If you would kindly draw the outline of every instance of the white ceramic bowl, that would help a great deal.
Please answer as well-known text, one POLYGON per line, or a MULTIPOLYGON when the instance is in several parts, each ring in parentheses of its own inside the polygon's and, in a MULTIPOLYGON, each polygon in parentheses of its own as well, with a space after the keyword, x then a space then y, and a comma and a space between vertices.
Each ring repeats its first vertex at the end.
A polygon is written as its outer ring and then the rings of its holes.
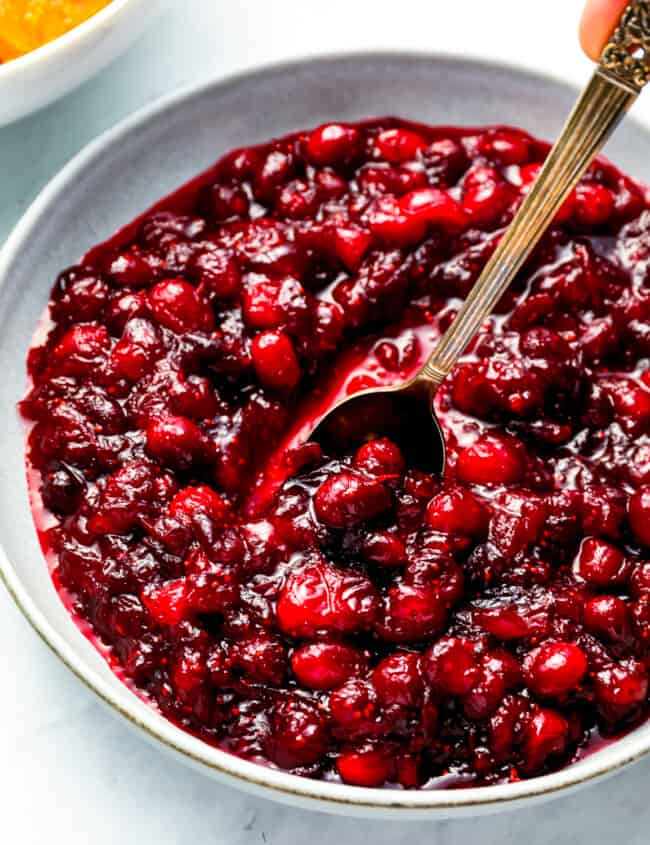
MULTIPOLYGON (((157 744, 210 775, 278 800, 340 813, 403 818, 471 815, 546 799, 612 773, 650 751, 650 723, 574 765, 552 774, 513 784, 449 791, 399 791, 359 788, 304 779, 233 757, 182 732, 124 687, 71 620, 53 588, 35 534, 28 503, 24 467, 23 428, 15 407, 25 387, 25 355, 56 272, 76 261, 89 248, 230 149, 333 119, 351 119, 392 113, 437 124, 515 123, 542 137, 553 138, 576 93, 563 84, 505 67, 451 58, 384 54, 337 57, 274 67, 188 91, 151 106, 105 134, 78 155, 42 192, 0 252, 0 412, 3 423, 0 474, 0 531, 3 547, 0 565, 7 586, 29 621, 65 664, 108 705, 157 744)), ((649 180, 648 132, 633 122, 625 123, 609 148, 612 159, 638 178, 649 180)))
POLYGON ((144 30, 168 0, 113 0, 106 7, 74 29, 51 42, 25 55, 0 66, 0 126, 9 123, 42 107, 73 89, 91 77, 125 50, 144 30))

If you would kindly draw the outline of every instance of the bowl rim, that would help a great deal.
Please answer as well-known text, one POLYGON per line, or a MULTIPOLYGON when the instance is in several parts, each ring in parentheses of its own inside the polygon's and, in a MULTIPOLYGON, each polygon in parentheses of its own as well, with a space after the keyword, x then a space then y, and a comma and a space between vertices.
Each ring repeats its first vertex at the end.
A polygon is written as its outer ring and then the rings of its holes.
POLYGON ((0 63, 0 83, 27 70, 41 62, 46 62, 50 59, 54 60, 68 49, 79 45, 96 27, 109 26, 114 19, 134 0, 109 0, 108 4, 74 27, 48 42, 24 54, 4 63, 0 63))
MULTIPOLYGON (((489 810, 518 805, 525 800, 552 796, 614 773, 650 754, 650 734, 635 736, 630 734, 582 759, 579 766, 571 765, 553 773, 517 782, 456 790, 432 790, 407 791, 360 787, 305 778, 240 758, 197 739, 160 716, 155 709, 135 696, 121 701, 112 684, 79 657, 36 606, 0 544, 0 577, 18 608, 41 639, 72 673, 106 705, 148 738, 208 774, 270 798, 332 812, 355 812, 360 815, 388 814, 407 817, 489 810), (136 711, 138 705, 144 708, 141 717, 136 711)), ((538 82, 552 82, 574 91, 574 87, 558 77, 513 64, 442 52, 395 50, 343 50, 272 63, 188 85, 141 108, 101 134, 78 152, 43 188, 15 226, 0 251, 0 286, 7 283, 12 264, 32 226, 78 172, 91 165, 123 137, 183 103, 208 92, 243 83, 252 83, 269 73, 288 72, 306 65, 326 65, 343 61, 441 61, 455 66, 471 64, 475 67, 514 73, 538 82)), ((113 0, 117 11, 131 0, 113 0)))

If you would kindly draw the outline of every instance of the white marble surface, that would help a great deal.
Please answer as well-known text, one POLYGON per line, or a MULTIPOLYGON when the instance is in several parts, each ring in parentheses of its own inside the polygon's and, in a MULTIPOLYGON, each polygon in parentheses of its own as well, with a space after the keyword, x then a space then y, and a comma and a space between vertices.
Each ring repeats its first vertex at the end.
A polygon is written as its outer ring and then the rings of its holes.
MULTIPOLYGON (((0 588, 0 842, 16 845, 47 842, 92 845, 182 845, 211 843, 284 845, 307 840, 313 845, 335 841, 346 843, 461 845, 480 845, 618 843, 627 845, 647 844, 650 825, 650 759, 606 782, 540 807, 473 820, 432 823, 392 823, 349 820, 288 809, 223 787, 165 758, 113 717, 51 656, 0 588)), ((576 82, 585 79, 588 65, 577 49, 575 33, 581 0, 547 0, 543 3, 478 0, 450 3, 445 0, 272 0, 175 0, 174 6, 117 65, 46 111, 0 131, 0 241, 4 238, 36 192, 58 168, 91 138, 140 106, 180 86, 274 60, 332 51, 391 47, 464 53, 524 64, 576 82)), ((637 110, 638 116, 650 123, 650 97, 637 110)))

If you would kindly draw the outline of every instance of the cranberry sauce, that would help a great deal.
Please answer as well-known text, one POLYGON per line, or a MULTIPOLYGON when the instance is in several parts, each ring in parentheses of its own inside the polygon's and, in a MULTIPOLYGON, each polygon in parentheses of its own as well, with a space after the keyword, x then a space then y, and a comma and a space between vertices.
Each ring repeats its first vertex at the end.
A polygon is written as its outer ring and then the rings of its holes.
POLYGON ((394 443, 376 439, 336 462, 302 440, 310 422, 339 395, 406 377, 422 362, 475 280, 540 167, 548 147, 516 129, 434 129, 387 119, 355 126, 331 124, 259 147, 236 151, 59 276, 52 291, 47 334, 29 352, 30 389, 20 408, 31 423, 27 454, 35 503, 46 508, 48 525, 39 520, 57 583, 81 624, 90 625, 122 676, 175 724, 233 753, 304 775, 366 786, 422 787, 496 783, 555 770, 590 749, 590 736, 613 736, 639 723, 647 712, 650 651, 650 211, 644 191, 603 160, 591 168, 467 355, 440 391, 436 403, 449 449, 444 479, 410 469, 394 443))

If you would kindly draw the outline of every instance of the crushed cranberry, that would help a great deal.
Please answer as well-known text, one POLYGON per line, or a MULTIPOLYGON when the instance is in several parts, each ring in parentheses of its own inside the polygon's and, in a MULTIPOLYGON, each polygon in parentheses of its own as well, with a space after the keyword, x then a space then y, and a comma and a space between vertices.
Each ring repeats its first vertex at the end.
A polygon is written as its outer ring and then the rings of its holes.
POLYGON ((592 735, 614 737, 647 717, 650 655, 650 218, 643 189, 599 160, 575 189, 518 279, 435 398, 449 453, 444 478, 418 472, 390 439, 372 440, 337 460, 304 441, 304 431, 330 405, 351 391, 410 377, 448 325, 540 168, 549 147, 515 128, 438 129, 387 119, 356 125, 335 123, 233 154, 60 275, 51 295, 48 330, 29 354, 30 389, 21 407, 29 422, 28 461, 50 521, 44 537, 64 600, 91 626, 127 680, 176 724, 224 750, 301 774, 367 787, 421 788, 456 782, 490 784, 551 772, 588 752, 592 735))

